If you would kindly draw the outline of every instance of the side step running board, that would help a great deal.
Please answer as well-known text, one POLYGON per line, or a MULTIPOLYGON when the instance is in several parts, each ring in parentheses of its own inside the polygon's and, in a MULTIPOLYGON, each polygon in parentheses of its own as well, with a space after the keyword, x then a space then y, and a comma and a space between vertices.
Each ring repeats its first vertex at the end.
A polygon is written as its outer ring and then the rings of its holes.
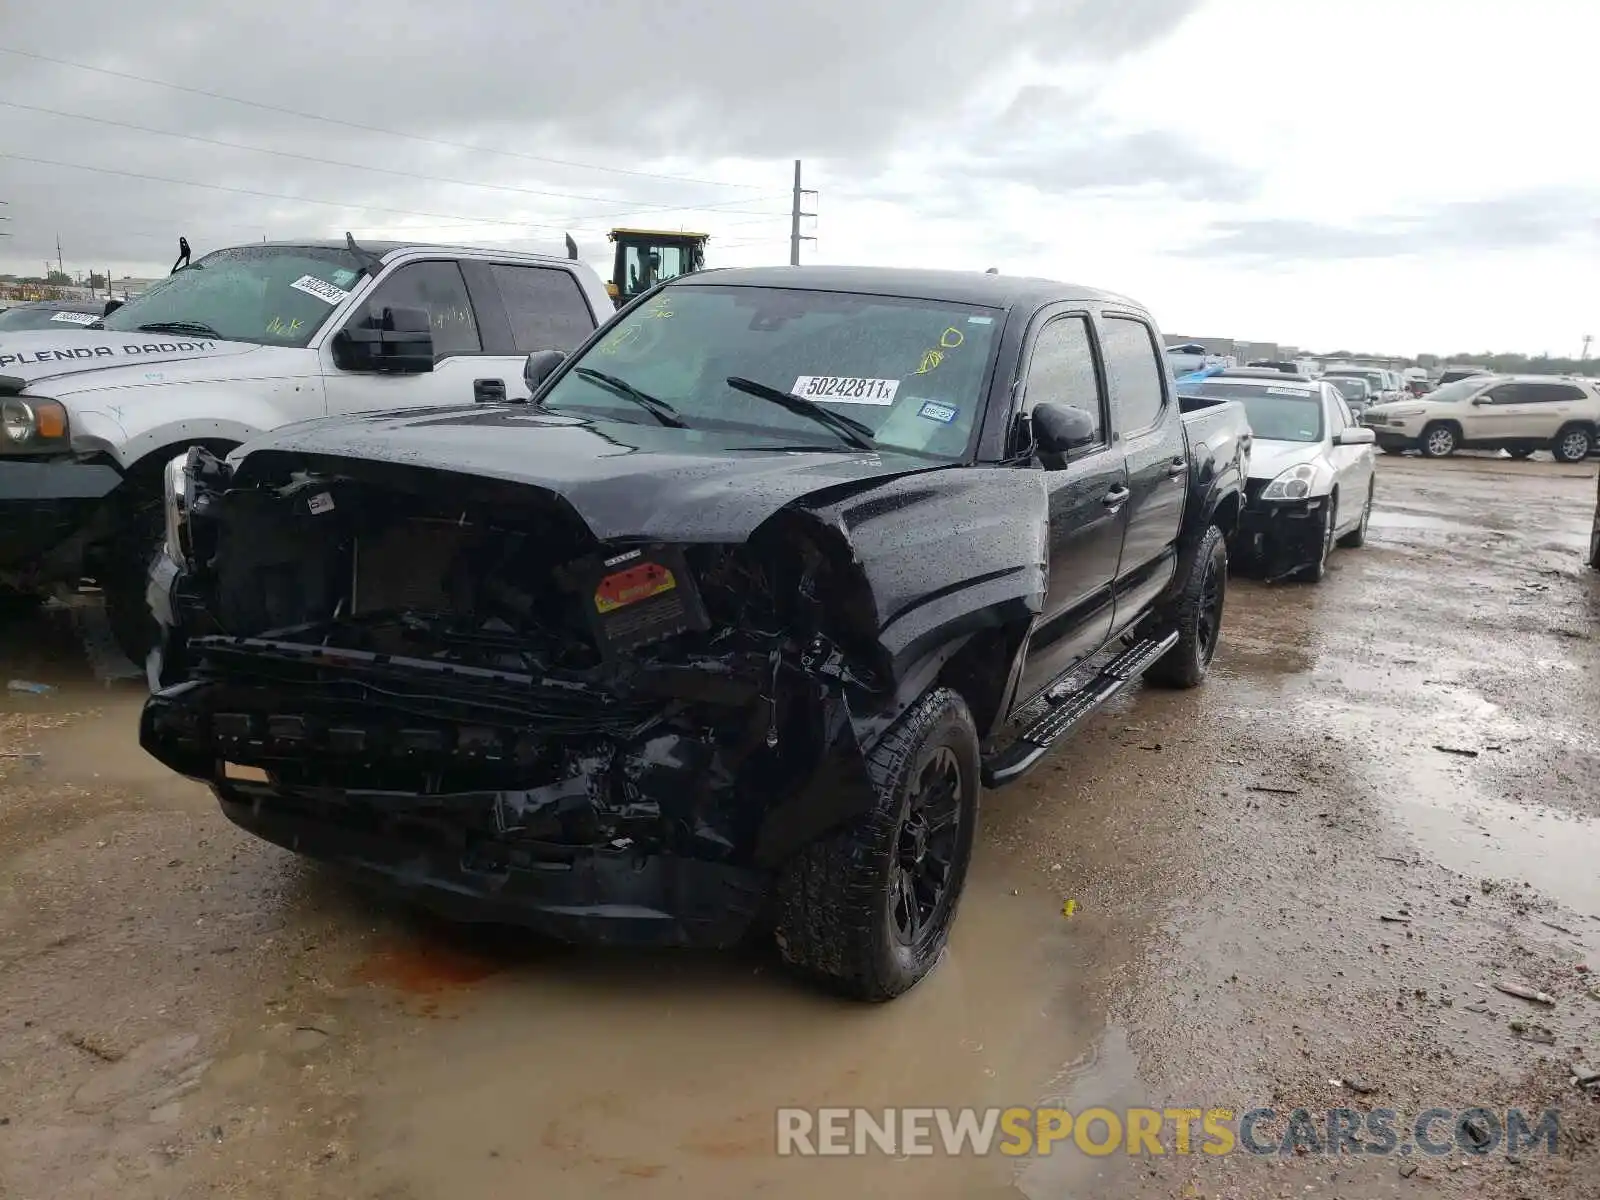
POLYGON ((1144 673, 1178 641, 1178 633, 1172 632, 1162 638, 1143 639, 1116 656, 1085 687, 1056 696, 1051 694, 1052 705, 1009 746, 985 760, 981 766, 984 787, 994 789, 1017 780, 1037 766, 1053 745, 1144 673))

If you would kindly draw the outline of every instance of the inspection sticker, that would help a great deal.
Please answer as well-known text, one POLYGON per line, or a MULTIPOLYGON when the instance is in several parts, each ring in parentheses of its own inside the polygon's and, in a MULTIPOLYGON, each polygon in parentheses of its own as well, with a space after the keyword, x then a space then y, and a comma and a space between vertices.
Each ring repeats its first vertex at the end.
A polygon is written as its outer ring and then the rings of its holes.
POLYGON ((62 322, 85 326, 93 323, 100 318, 92 313, 70 312, 64 311, 56 313, 49 319, 53 322, 62 322))
POLYGON ((341 303, 350 293, 334 285, 310 275, 304 275, 288 286, 317 298, 332 306, 341 303))
POLYGON ((934 401, 927 401, 920 408, 919 415, 925 418, 947 424, 954 422, 959 415, 959 408, 950 405, 934 401))
POLYGON ((967 318, 967 325, 989 325, 993 323, 993 318, 985 316, 971 316, 967 318))
POLYGON ((807 399, 879 406, 893 405, 900 383, 899 379, 890 379, 855 377, 800 376, 796 380, 791 392, 807 399))
POLYGON ((308 509, 312 514, 317 515, 333 510, 335 506, 332 496, 326 492, 321 492, 309 498, 308 503, 308 509))
POLYGON ((1307 389, 1269 386, 1266 390, 1269 395, 1280 395, 1302 397, 1310 397, 1313 393, 1307 389))

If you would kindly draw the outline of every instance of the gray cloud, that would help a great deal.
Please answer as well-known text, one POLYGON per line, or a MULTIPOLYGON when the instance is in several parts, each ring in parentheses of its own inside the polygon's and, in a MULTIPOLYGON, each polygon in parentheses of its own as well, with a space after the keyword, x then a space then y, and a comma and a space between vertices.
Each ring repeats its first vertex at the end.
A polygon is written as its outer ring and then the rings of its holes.
POLYGON ((1177 251, 1188 256, 1225 259, 1268 260, 1278 263, 1341 259, 1379 259, 1429 255, 1453 251, 1477 253, 1488 250, 1542 248, 1600 234, 1600 194, 1584 190, 1545 190, 1481 200, 1447 203, 1422 212, 1393 214, 1354 227, 1278 217, 1217 221, 1210 239, 1177 251))
MULTIPOLYGON (((583 201, 407 178, 215 146, 16 109, 0 108, 0 153, 159 177, 145 180, 0 157, 0 199, 9 200, 10 232, 0 254, 28 265, 58 233, 76 264, 166 261, 178 231, 200 246, 245 238, 431 222, 427 236, 445 237, 467 217, 502 223, 472 236, 510 242, 553 239, 570 226, 593 236, 629 211, 708 205, 726 218, 727 238, 783 235, 787 158, 819 158, 856 177, 870 177, 888 152, 920 131, 958 123, 974 95, 1025 63, 1064 68, 1112 63, 1157 41, 1202 0, 990 0, 812 0, 802 7, 729 0, 564 0, 532 6, 391 0, 380 7, 280 1, 257 8, 168 0, 158 14, 123 3, 83 0, 72 5, 33 5, 7 15, 1 45, 366 125, 542 156, 708 178, 725 175, 717 159, 770 163, 772 185, 742 189, 606 173, 385 136, 0 53, 0 99, 325 159, 516 188, 582 194, 583 201), (202 181, 227 188, 341 202, 351 208, 180 186, 161 179, 202 181), (422 219, 380 209, 439 214, 422 219)), ((1023 89, 1003 151, 953 146, 958 164, 972 150, 984 178, 1066 189, 1097 185, 1072 151, 1100 153, 1099 182, 1112 185, 1171 155, 1155 134, 1098 152, 1096 141, 1028 154, 1027 110, 1053 98, 1023 89)), ((1063 121, 1084 98, 1063 94, 1053 100, 1063 121)), ((1177 172, 1201 189, 1204 166, 1190 163, 1177 172)))

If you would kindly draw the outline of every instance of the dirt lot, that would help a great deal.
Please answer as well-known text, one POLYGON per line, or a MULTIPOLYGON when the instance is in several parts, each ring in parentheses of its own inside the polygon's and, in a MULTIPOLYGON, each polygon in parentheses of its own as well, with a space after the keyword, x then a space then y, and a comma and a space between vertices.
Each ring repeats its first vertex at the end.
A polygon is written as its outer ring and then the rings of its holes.
POLYGON ((1441 462, 1383 458, 1369 546, 1340 552, 1322 586, 1233 584, 1214 677, 1195 693, 1136 690, 1022 785, 988 797, 975 870, 947 959, 924 985, 891 1006, 855 1008, 795 985, 767 955, 612 954, 532 947, 515 933, 462 931, 423 919, 233 829, 202 789, 170 775, 136 748, 137 688, 97 683, 62 612, 5 630, 0 677, 49 682, 52 694, 0 694, 0 1191, 5 1198, 214 1196, 472 1200, 482 1197, 813 1197, 819 1194, 943 1197, 1589 1197, 1600 1195, 1600 1104, 1570 1083, 1569 1064, 1600 1058, 1600 579, 1580 565, 1594 493, 1593 468, 1470 457, 1441 462), (1397 1109, 1559 1107, 1560 1153, 1330 1158, 1321 1155, 1090 1157, 1068 1146, 1045 1158, 776 1158, 777 1106, 1065 1105, 1397 1109), (1516 977, 1555 997, 1553 1007, 1493 990, 1516 977))

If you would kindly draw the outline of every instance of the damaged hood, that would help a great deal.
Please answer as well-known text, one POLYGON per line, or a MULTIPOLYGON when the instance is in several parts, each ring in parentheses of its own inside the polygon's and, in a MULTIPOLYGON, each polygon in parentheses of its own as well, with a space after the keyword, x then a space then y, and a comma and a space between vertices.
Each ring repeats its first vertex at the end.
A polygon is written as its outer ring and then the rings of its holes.
MULTIPOLYGON (((84 390, 147 383, 147 373, 153 365, 181 363, 200 366, 197 377, 213 376, 215 368, 206 365, 211 360, 280 349, 248 343, 165 334, 64 328, 60 330, 0 331, 0 376, 21 379, 33 393, 59 399, 84 390)), ((176 379, 169 371, 165 378, 176 379)))
POLYGON ((283 427, 249 443, 230 458, 245 479, 254 465, 282 457, 317 456, 446 472, 542 488, 563 498, 602 542, 624 537, 673 542, 740 542, 785 505, 818 492, 940 468, 944 465, 911 455, 780 446, 777 441, 726 430, 681 429, 585 419, 520 405, 404 411, 319 420, 283 427))

